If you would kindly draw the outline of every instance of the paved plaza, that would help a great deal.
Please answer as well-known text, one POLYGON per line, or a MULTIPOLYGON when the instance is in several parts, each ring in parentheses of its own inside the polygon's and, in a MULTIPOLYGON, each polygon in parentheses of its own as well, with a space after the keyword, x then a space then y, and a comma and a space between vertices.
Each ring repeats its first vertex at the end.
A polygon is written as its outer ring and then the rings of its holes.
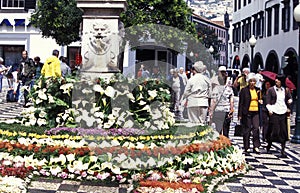
MULTIPOLYGON (((281 193, 279 192, 288 193, 293 193, 300 192, 300 144, 295 144, 288 142, 286 152, 289 158, 280 158, 280 144, 274 143, 271 149, 271 154, 267 154, 265 149, 266 143, 262 143, 260 148, 261 154, 257 154, 251 153, 246 159, 251 168, 251 169, 246 175, 242 176, 218 186, 216 192, 221 193, 281 193)), ((119 187, 115 184, 108 185, 106 184, 99 184, 99 182, 84 182, 58 179, 43 178, 39 178, 32 181, 29 187, 29 193, 91 193, 126 192, 126 187, 119 187)), ((22 105, 17 103, 7 103, 5 99, 6 88, 5 86, 4 91, 0 95, 1 102, 0 103, 0 121, 9 120, 13 119, 18 116, 22 109, 22 105)), ((233 136, 234 126, 237 122, 237 118, 235 113, 230 132, 230 138, 232 142, 242 148, 242 137, 233 136)), ((237 106, 237 96, 235 99, 235 109, 237 106)), ((293 128, 291 132, 293 135, 293 128)), ((294 124, 292 120, 292 125, 294 124)))

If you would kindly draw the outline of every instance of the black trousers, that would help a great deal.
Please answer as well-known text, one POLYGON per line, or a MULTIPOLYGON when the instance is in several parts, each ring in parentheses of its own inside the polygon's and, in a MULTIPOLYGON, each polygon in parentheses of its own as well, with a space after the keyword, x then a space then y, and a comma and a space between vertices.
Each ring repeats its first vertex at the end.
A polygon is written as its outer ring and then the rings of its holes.
POLYGON ((276 142, 283 143, 287 141, 288 141, 288 137, 287 122, 287 117, 286 113, 281 115, 279 114, 274 113, 270 116, 269 127, 267 134, 267 141, 270 142, 276 142))
POLYGON ((26 76, 22 76, 21 78, 23 86, 27 86, 29 88, 25 89, 24 90, 24 99, 26 105, 28 101, 28 96, 31 82, 31 78, 30 78, 26 76))
POLYGON ((243 128, 243 139, 244 149, 247 150, 250 148, 250 138, 252 132, 253 149, 254 148, 258 148, 261 144, 260 145, 259 132, 259 112, 257 111, 249 111, 248 115, 243 116, 241 121, 243 128))

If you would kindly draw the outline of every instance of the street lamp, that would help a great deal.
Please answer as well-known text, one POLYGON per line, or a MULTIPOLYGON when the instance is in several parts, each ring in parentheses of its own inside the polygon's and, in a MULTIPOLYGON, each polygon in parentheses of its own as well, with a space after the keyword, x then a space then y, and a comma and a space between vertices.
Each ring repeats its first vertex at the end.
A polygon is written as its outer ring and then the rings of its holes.
MULTIPOLYGON (((299 88, 297 88, 297 102, 296 105, 297 105, 296 110, 296 121, 295 119, 296 125, 295 132, 291 140, 292 143, 296 143, 299 144, 300 142, 300 90, 299 88)), ((297 57, 298 66, 297 83, 297 87, 298 87, 299 87, 300 83, 300 46, 300 6, 299 4, 295 7, 294 12, 294 16, 296 23, 297 21, 299 31, 298 38, 298 59, 297 57)))
POLYGON ((211 62, 212 64, 214 59, 213 55, 214 49, 211 45, 208 50, 212 56, 212 62, 211 62))
POLYGON ((253 34, 249 40, 249 42, 251 49, 251 62, 250 71, 253 72, 253 50, 256 44, 256 40, 257 41, 254 35, 253 34))

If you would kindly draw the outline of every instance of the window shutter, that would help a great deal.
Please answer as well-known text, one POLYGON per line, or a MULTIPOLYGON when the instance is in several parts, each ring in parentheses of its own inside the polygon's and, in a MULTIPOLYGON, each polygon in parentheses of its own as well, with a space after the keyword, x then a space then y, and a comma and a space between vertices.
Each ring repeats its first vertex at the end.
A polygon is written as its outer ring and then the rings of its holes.
POLYGON ((25 7, 24 8, 25 10, 34 9, 36 8, 36 0, 25 0, 25 7))

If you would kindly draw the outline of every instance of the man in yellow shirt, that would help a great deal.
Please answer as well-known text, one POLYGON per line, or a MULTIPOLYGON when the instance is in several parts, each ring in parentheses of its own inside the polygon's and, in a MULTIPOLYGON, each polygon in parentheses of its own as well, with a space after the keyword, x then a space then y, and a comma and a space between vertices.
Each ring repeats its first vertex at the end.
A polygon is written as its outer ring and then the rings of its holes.
POLYGON ((60 60, 58 59, 59 53, 59 51, 57 50, 53 50, 52 55, 52 56, 48 58, 45 62, 41 71, 41 74, 47 78, 50 77, 61 77, 61 73, 60 60))

